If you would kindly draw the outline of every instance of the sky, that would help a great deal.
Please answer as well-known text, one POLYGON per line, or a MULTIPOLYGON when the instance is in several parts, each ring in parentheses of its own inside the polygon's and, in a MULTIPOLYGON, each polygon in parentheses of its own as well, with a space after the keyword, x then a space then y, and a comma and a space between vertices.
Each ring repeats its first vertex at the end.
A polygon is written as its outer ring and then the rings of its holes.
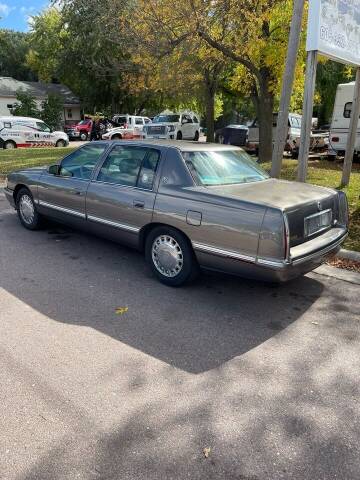
POLYGON ((45 0, 0 0, 0 28, 4 28, 19 31, 29 31, 28 20, 29 16, 39 13, 44 8, 48 5, 49 2, 45 0))

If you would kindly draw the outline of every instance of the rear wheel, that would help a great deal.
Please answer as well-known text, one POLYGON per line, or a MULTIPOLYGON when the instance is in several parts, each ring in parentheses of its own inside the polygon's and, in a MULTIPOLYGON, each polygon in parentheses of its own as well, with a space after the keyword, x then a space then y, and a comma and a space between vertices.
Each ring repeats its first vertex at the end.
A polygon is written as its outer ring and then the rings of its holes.
POLYGON ((42 218, 36 209, 31 192, 26 188, 21 188, 18 193, 16 199, 16 203, 18 215, 21 222, 24 227, 30 230, 35 230, 40 228, 42 222, 42 218))
POLYGON ((17 148, 17 147, 16 143, 10 140, 9 140, 4 143, 4 149, 13 149, 17 148))
POLYGON ((177 133, 176 139, 178 140, 182 140, 182 133, 183 132, 179 131, 177 133))
POLYGON ((119 134, 116 134, 112 136, 111 139, 112 140, 121 140, 122 138, 123 137, 119 134))
POLYGON ((151 231, 146 240, 145 251, 146 259, 155 275, 160 281, 166 285, 175 287, 180 286, 196 278, 199 272, 199 268, 192 248, 187 238, 180 232, 170 227, 158 227, 151 231))
POLYGON ((199 131, 196 131, 194 138, 194 141, 198 141, 199 139, 199 131))

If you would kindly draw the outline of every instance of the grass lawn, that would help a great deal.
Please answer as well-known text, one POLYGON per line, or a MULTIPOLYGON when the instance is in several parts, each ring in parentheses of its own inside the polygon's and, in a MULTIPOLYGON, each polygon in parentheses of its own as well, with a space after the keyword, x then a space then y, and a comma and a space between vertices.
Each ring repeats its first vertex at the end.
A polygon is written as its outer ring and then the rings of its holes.
POLYGON ((13 171, 26 167, 30 167, 55 164, 60 159, 74 150, 74 148, 37 148, 22 148, 11 150, 0 150, 0 181, 4 179, 5 175, 13 171))
MULTIPOLYGON (((24 167, 28 167, 55 164, 60 159, 75 149, 69 148, 42 148, 34 149, 19 149, 8 151, 0 151, 0 181, 4 179, 5 175, 10 172, 24 167)), ((350 235, 344 247, 354 250, 360 251, 360 164, 354 164, 351 179, 350 186, 344 189, 348 197, 350 214, 350 235)), ((320 160, 310 160, 309 167, 308 182, 315 184, 335 188, 339 187, 341 178, 342 164, 320 160)), ((297 161, 285 159, 283 163, 282 178, 289 180, 294 180, 296 176, 297 161)), ((270 170, 270 162, 263 165, 266 170, 270 170)))

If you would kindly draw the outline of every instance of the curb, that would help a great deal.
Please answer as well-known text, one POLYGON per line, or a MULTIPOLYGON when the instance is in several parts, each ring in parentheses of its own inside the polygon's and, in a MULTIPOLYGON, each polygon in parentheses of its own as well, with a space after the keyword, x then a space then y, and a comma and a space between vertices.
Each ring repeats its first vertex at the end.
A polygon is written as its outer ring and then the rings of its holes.
POLYGON ((322 265, 316 269, 311 273, 330 278, 335 278, 333 279, 344 281, 356 285, 360 285, 360 273, 346 270, 331 266, 326 265, 322 265))
POLYGON ((351 260, 353 261, 360 262, 360 252, 353 251, 344 249, 341 249, 337 255, 338 258, 343 259, 351 260))

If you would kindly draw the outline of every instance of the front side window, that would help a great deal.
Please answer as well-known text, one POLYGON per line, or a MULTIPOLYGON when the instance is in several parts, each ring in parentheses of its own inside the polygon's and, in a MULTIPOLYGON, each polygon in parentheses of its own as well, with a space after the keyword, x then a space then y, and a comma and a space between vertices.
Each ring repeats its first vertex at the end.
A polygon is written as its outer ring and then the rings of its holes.
POLYGON ((135 124, 138 125, 143 125, 143 121, 142 118, 137 117, 136 119, 135 117, 135 124))
POLYGON ((50 127, 43 122, 36 122, 36 125, 37 129, 43 132, 47 132, 50 133, 51 131, 50 127))
POLYGON ((137 187, 148 189, 152 189, 154 177, 159 159, 160 153, 156 150, 145 147, 133 147, 116 145, 112 150, 103 164, 96 180, 119 185, 137 187))
POLYGON ((241 184, 259 181, 269 178, 268 176, 251 158, 248 154, 240 150, 226 150, 224 151, 213 151, 183 152, 182 154, 185 160, 186 164, 196 183, 206 186, 241 184))
POLYGON ((193 123, 193 122, 190 116, 188 115, 183 115, 182 118, 182 123, 193 123))
POLYGON ((64 158, 65 159, 61 162, 60 171, 60 175, 62 176, 88 180, 90 179, 93 171, 102 154, 105 150, 107 146, 106 144, 98 144, 94 143, 81 148, 64 158))

